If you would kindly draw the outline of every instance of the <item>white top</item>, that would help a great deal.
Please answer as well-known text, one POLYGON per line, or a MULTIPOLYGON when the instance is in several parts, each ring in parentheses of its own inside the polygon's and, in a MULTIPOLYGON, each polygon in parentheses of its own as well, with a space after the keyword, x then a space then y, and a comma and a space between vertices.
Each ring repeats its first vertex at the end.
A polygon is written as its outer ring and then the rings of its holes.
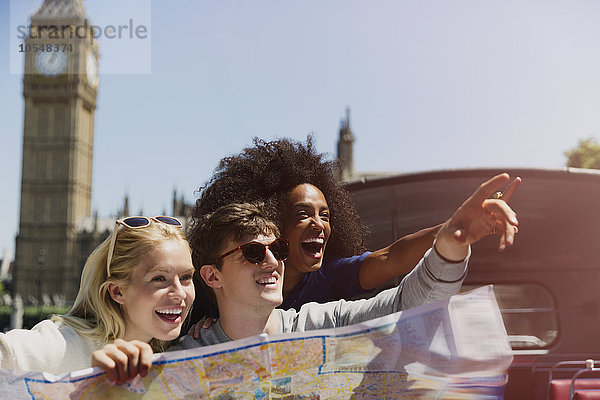
POLYGON ((69 326, 59 322, 55 323, 50 320, 43 320, 30 330, 15 329, 5 333, 0 333, 0 368, 27 371, 40 371, 58 374, 84 369, 90 367, 92 353, 103 346, 91 339, 79 334, 69 326))

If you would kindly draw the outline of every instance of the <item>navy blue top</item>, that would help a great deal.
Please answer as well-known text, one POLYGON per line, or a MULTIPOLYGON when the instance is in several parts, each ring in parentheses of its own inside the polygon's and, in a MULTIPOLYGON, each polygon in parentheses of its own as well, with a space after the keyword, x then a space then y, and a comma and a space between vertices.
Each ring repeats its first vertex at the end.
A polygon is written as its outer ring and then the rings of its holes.
POLYGON ((292 308, 299 310, 302 305, 309 302, 317 302, 321 303, 343 299, 351 299, 358 296, 370 294, 373 290, 364 290, 360 287, 359 278, 359 273, 360 267, 365 258, 372 253, 367 251, 360 255, 346 258, 335 258, 325 256, 321 268, 316 271, 306 273, 303 278, 287 296, 278 308, 286 310, 292 308))

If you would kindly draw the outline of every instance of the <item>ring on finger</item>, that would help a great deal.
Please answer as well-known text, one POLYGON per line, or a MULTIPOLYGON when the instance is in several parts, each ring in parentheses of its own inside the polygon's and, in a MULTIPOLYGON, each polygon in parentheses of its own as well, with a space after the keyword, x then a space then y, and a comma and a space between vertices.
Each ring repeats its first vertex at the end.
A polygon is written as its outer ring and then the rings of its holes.
POLYGON ((492 194, 491 198, 496 199, 501 199, 503 195, 504 194, 500 191, 498 191, 493 194, 492 194))

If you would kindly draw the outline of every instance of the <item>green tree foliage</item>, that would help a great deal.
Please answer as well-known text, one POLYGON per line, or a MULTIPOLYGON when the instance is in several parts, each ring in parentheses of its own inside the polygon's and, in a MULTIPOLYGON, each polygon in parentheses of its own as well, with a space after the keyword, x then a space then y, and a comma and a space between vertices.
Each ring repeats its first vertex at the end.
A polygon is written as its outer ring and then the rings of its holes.
POLYGON ((566 166, 569 167, 583 168, 596 169, 600 169, 600 144, 594 137, 584 139, 580 139, 577 147, 564 153, 567 158, 566 166))
MULTIPOLYGON (((48 306, 30 306, 24 307, 23 318, 23 328, 30 329, 40 321, 51 318, 54 315, 60 315, 64 314, 70 310, 70 307, 48 306)), ((10 326, 10 320, 12 311, 10 306, 2 305, 0 308, 0 333, 6 328, 10 326)))

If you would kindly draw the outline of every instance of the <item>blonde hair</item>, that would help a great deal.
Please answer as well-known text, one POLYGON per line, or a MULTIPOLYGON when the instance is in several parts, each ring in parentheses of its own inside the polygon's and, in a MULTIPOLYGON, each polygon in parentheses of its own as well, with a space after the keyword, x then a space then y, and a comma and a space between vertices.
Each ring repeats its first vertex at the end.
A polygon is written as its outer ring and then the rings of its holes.
MULTIPOLYGON (((113 230, 112 234, 91 253, 86 262, 82 272, 79 291, 72 308, 66 315, 52 317, 53 322, 59 321, 71 327, 81 335, 94 339, 102 345, 123 337, 125 333, 124 312, 120 304, 113 300, 108 290, 109 283, 116 282, 127 285, 130 281, 133 270, 140 262, 147 252, 169 240, 181 240, 187 242, 182 229, 152 220, 148 227, 132 229, 119 225, 113 230), (113 235, 117 235, 110 267, 110 278, 108 277, 106 264, 111 240, 113 235)), ((154 351, 163 351, 168 346, 168 342, 153 338, 149 343, 154 351)))

